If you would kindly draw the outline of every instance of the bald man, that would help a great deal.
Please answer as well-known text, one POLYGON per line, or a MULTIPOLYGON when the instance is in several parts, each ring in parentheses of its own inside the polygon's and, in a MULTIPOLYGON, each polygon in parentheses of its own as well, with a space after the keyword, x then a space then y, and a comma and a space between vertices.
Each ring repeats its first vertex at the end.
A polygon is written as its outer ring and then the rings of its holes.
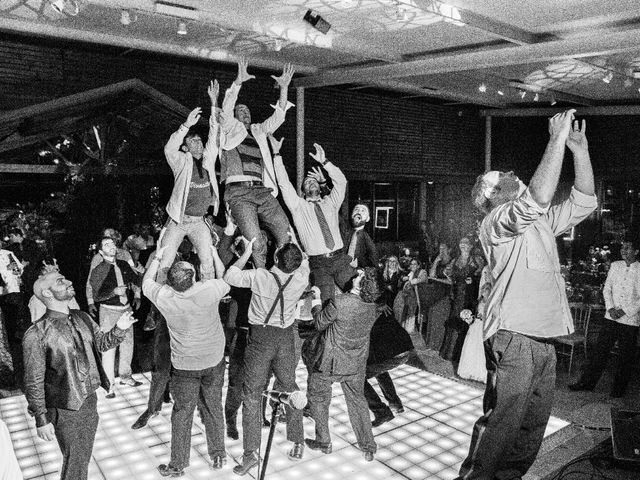
POLYGON ((135 321, 130 311, 123 314, 109 332, 101 332, 98 326, 87 313, 68 307, 75 295, 73 284, 58 272, 51 272, 40 277, 34 284, 34 294, 47 308, 46 313, 29 328, 23 338, 25 381, 25 392, 30 413, 35 417, 38 437, 46 441, 57 440, 63 455, 61 480, 86 480, 98 421, 96 390, 101 387, 108 391, 110 386, 101 364, 100 353, 116 347, 125 338, 127 331, 135 321))

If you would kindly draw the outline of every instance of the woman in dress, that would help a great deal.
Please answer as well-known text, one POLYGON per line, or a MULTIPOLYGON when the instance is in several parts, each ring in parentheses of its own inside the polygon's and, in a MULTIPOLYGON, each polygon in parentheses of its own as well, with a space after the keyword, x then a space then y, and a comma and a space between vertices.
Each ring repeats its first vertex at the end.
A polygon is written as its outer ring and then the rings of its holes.
POLYGON ((471 315, 471 311, 467 311, 470 323, 468 331, 464 341, 457 373, 462 378, 486 383, 487 375, 486 362, 483 341, 483 323, 485 316, 486 303, 491 289, 490 283, 486 282, 486 267, 483 271, 481 283, 480 296, 475 317, 471 315))
POLYGON ((445 274, 445 270, 452 259, 450 246, 444 242, 439 243, 439 251, 430 268, 428 282, 424 289, 425 293, 422 300, 423 310, 423 319, 425 323, 423 330, 424 337, 427 348, 438 351, 443 341, 445 330, 445 324, 448 318, 450 306, 448 300, 450 296, 451 282, 445 274), (440 306, 432 309, 432 307, 440 302, 440 306))
MULTIPOLYGON (((410 272, 402 278, 404 285, 401 294, 397 297, 404 301, 404 306, 400 310, 400 315, 396 314, 398 319, 409 334, 415 331, 417 317, 421 322, 421 313, 419 300, 420 296, 419 289, 421 289, 427 284, 428 274, 422 267, 421 261, 413 257, 409 265, 410 272)), ((394 305, 394 310, 398 309, 398 302, 397 299, 394 305)))
POLYGON ((392 255, 387 258, 379 279, 379 284, 381 288, 381 298, 388 307, 393 308, 393 305, 402 281, 401 278, 402 273, 398 257, 392 255))
POLYGON ((481 256, 472 255, 473 245, 469 237, 463 237, 459 243, 460 254, 450 265, 445 274, 449 274, 452 284, 452 290, 451 311, 445 329, 445 336, 440 351, 440 356, 457 364, 460 358, 461 351, 468 328, 468 324, 460 318, 461 310, 468 309, 474 311, 477 303, 480 274, 484 266, 484 262, 481 256))

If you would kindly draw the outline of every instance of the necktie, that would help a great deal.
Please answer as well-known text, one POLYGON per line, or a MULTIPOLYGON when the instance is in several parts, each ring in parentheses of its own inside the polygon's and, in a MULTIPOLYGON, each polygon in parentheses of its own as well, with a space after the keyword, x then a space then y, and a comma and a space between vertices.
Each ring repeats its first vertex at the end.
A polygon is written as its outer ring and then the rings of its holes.
POLYGON ((74 318, 70 314, 68 317, 68 322, 74 342, 75 348, 76 366, 77 370, 81 377, 86 377, 89 372, 89 363, 86 351, 82 337, 75 324, 74 318))
POLYGON ((359 233, 359 230, 355 230, 353 234, 350 243, 348 250, 348 255, 354 260, 351 264, 354 268, 357 267, 357 259, 355 258, 355 254, 357 242, 357 238, 359 233))
MULTIPOLYGON (((121 270, 118 266, 116 261, 115 260, 113 265, 116 277, 117 286, 120 287, 125 286, 121 270)), ((128 299, 126 295, 126 294, 118 296, 122 305, 127 305, 128 303, 128 299)))
POLYGON ((335 246, 335 242, 331 233, 328 223, 324 214, 321 209, 319 202, 315 202, 314 207, 320 228, 326 247, 332 252, 335 246))

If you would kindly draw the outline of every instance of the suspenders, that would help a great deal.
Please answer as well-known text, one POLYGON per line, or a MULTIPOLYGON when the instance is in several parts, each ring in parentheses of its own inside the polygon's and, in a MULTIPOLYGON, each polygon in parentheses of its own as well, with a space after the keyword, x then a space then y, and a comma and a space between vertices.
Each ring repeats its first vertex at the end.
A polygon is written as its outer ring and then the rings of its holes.
POLYGON ((279 290, 272 306, 267 314, 263 323, 263 327, 267 325, 274 312, 278 302, 280 303, 281 311, 280 315, 281 319, 281 324, 283 327, 285 322, 284 317, 284 297, 283 295, 284 291, 292 279, 293 275, 289 276, 283 285, 277 275, 273 272, 269 271, 274 278, 278 286, 279 290))

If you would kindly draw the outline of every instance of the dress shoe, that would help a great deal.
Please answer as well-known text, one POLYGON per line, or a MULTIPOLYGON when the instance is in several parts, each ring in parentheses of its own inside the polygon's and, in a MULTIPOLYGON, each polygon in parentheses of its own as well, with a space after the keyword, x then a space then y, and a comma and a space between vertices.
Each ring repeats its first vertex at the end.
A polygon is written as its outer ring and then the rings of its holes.
POLYGON ((403 404, 395 405, 389 404, 389 407, 391 411, 395 414, 399 414, 404 413, 404 409, 402 405, 403 404))
POLYGON ((365 461, 370 462, 374 460, 374 453, 370 451, 364 451, 363 454, 365 461))
POLYGON ((263 418, 263 428, 269 428, 271 426, 271 422, 265 418, 263 418))
POLYGON ((239 438, 239 433, 236 424, 228 423, 226 425, 226 432, 228 437, 233 440, 238 440, 239 438))
POLYGON ((233 468, 233 473, 240 475, 245 475, 252 468, 258 465, 259 459, 257 453, 253 452, 248 454, 244 454, 242 458, 242 464, 238 465, 233 468))
POLYGON ((305 439, 305 443, 310 449, 315 450, 320 450, 323 454, 328 454, 332 453, 332 443, 330 442, 326 443, 320 442, 314 439, 305 439))
POLYGON ((568 384, 568 389, 572 391, 592 391, 594 390, 594 386, 589 385, 581 381, 579 381, 573 384, 569 385, 568 384))
POLYGON ((372 422, 372 427, 377 427, 385 423, 394 419, 394 415, 390 410, 388 413, 383 416, 374 418, 372 422))
POLYGON ((135 387, 141 386, 143 383, 138 381, 131 377, 130 378, 122 380, 121 378, 120 383, 119 381, 120 385, 125 385, 135 387))
POLYGON ((295 460, 293 461, 301 460, 303 457, 304 450, 305 444, 303 443, 294 443, 294 444, 291 450, 289 451, 288 456, 290 460, 295 460))
POLYGON ((148 422, 150 418, 157 416, 159 413, 158 411, 152 412, 146 409, 131 427, 133 429, 139 429, 147 425, 148 422))
POLYGON ((110 399, 116 398, 115 397, 116 395, 113 387, 111 387, 108 392, 105 398, 110 399))
POLYGON ((184 471, 182 468, 178 469, 169 465, 161 464, 157 468, 161 476, 166 477, 179 477, 184 475, 184 471))
POLYGON ((212 458, 212 463, 211 467, 214 469, 221 469, 226 465, 227 461, 227 459, 226 454, 222 453, 218 454, 215 454, 212 458))

